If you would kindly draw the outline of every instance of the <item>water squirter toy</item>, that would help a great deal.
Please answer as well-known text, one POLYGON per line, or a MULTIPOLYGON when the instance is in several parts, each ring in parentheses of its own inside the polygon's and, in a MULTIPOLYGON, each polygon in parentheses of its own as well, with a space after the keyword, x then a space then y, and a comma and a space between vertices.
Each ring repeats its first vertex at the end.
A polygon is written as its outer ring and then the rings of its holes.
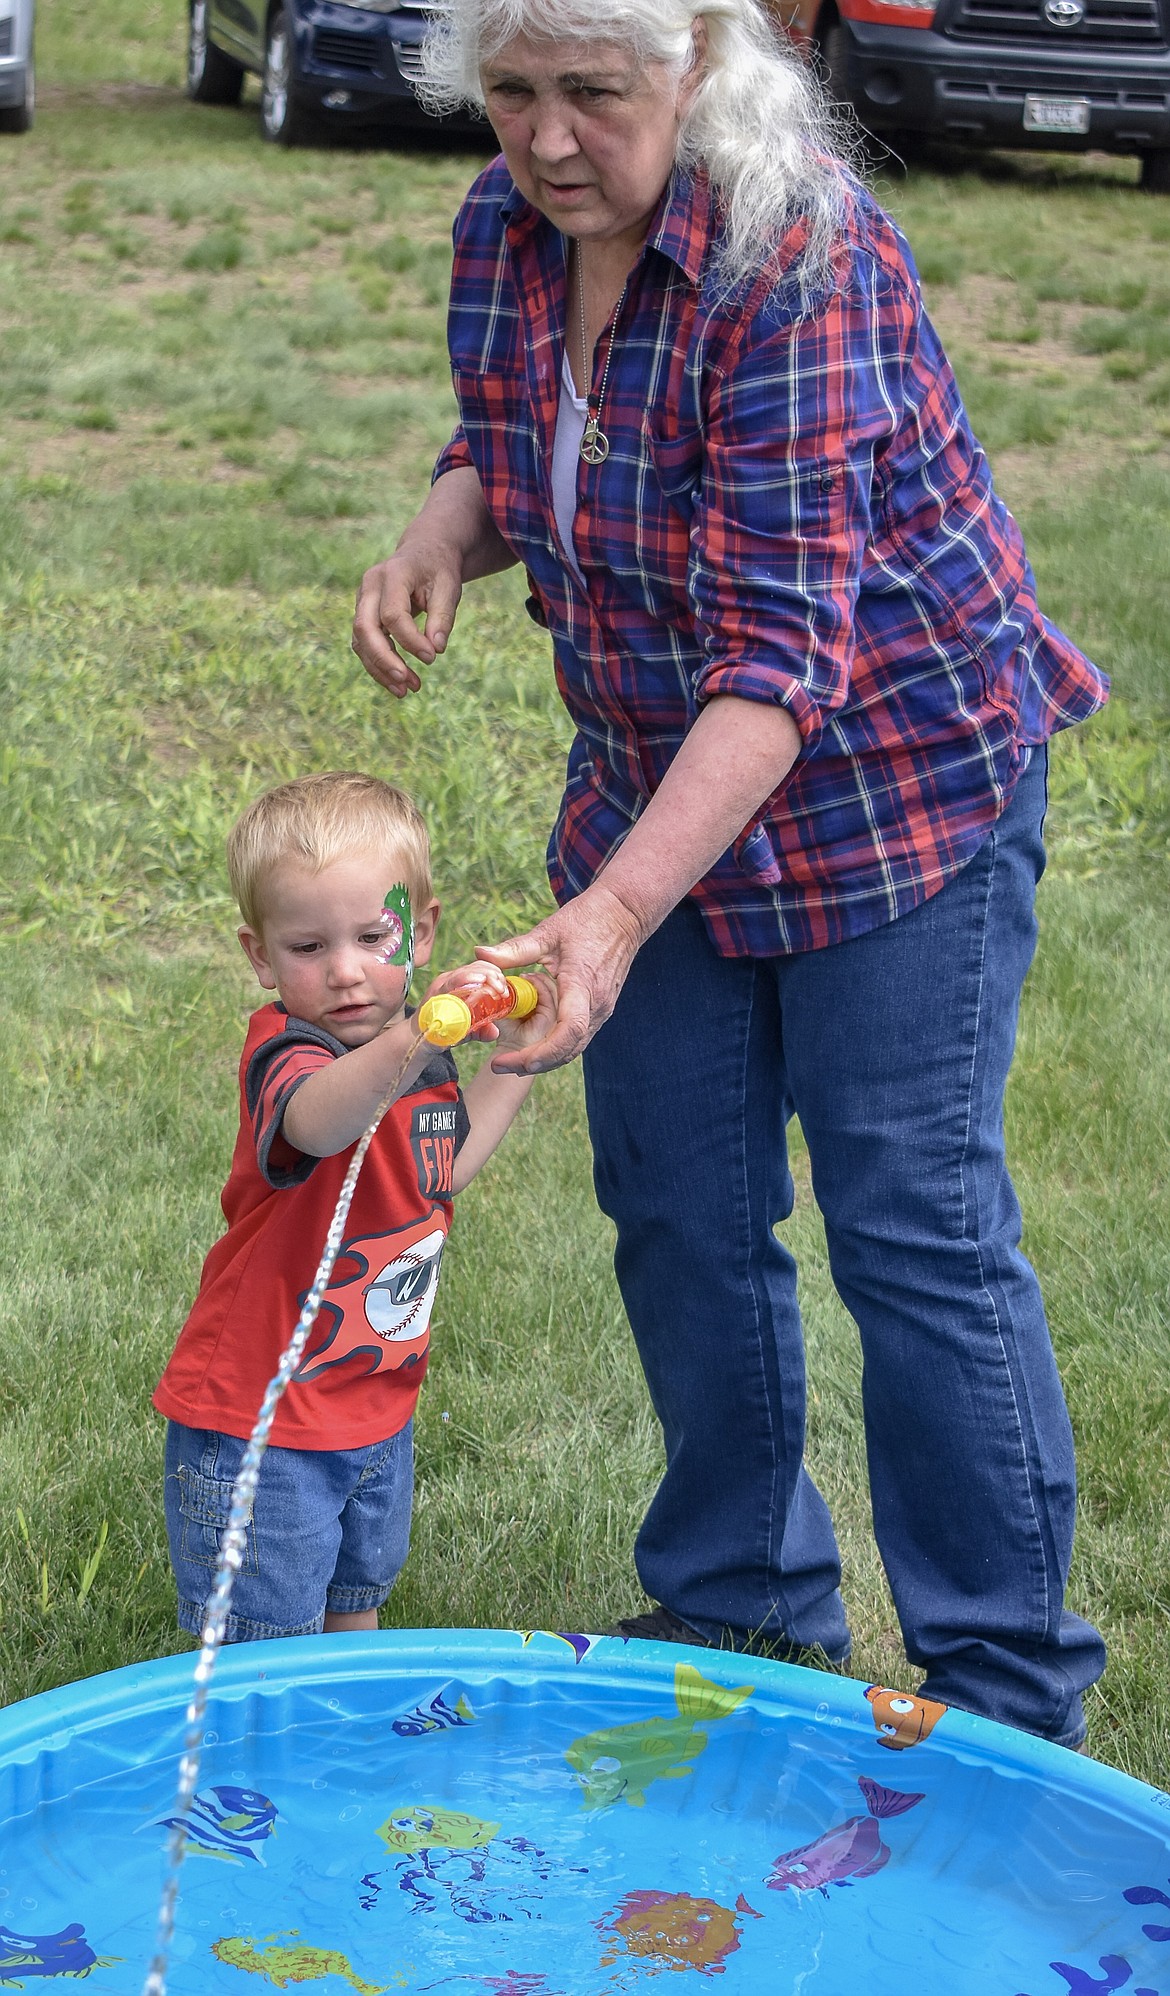
POLYGON ((532 1015, 539 1004, 539 994, 535 985, 527 978, 506 976, 493 966, 483 965, 481 975, 472 974, 466 977, 460 990, 441 993, 425 1001, 416 1017, 421 1036, 434 1046, 449 1047, 458 1044, 484 1024, 503 1018, 521 1020, 532 1015))

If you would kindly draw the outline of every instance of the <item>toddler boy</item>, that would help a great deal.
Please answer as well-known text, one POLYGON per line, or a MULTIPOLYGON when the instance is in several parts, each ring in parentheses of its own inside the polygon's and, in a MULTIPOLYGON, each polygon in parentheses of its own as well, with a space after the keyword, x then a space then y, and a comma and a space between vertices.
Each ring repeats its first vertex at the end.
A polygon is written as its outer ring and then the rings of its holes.
MULTIPOLYGON (((338 773, 302 778, 265 793, 244 812, 228 838, 228 870, 244 922, 238 936, 262 986, 277 997, 252 1015, 240 1067, 240 1128, 222 1203, 228 1229, 207 1256, 197 1299, 153 1398, 167 1418, 166 1518, 182 1628, 200 1635, 235 1477, 263 1395, 312 1283, 350 1155, 413 1043, 406 1001, 412 966, 430 960, 438 917, 424 821, 404 793, 368 775, 338 773), (385 962, 384 899, 395 886, 401 936, 397 962, 385 962)), ((298 1370, 276 1413, 227 1628, 228 1641, 377 1627, 377 1612, 407 1556, 412 1495, 412 1420, 427 1359, 429 1324, 453 1200, 500 1143, 531 1083, 483 1066, 463 1093, 451 1054, 420 1046, 366 1156, 333 1273, 298 1370)), ((518 1047, 546 1033, 555 1006, 548 982, 536 978, 542 1002, 530 1020, 502 1025, 499 1036, 518 1047)))

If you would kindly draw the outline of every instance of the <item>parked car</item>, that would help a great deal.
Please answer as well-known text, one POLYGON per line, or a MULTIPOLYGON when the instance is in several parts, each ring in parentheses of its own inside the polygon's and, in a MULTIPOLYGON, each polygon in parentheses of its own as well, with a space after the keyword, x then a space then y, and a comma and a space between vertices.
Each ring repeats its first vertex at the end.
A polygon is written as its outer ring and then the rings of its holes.
POLYGON ((35 98, 34 57, 34 0, 0 0, 0 132, 26 132, 32 124, 35 98))
MULTIPOLYGON (((189 0, 188 95, 199 103, 231 104, 238 101, 246 71, 262 77, 261 126, 266 139, 293 146, 337 128, 390 123, 402 127, 435 127, 415 96, 421 45, 433 10, 424 0, 189 0)), ((471 119, 440 121, 465 130, 471 119)))
POLYGON ((1170 194, 1170 0, 794 0, 778 0, 791 33, 821 52, 834 94, 854 107, 863 125, 893 145, 907 132, 974 145, 1053 150, 1099 150, 1140 156, 1142 186, 1170 194))

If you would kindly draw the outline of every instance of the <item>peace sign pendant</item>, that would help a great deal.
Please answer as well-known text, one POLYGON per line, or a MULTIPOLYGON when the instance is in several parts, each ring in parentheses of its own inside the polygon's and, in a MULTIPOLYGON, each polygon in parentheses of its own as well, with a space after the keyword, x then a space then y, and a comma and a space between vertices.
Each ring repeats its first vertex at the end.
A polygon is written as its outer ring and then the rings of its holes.
POLYGON ((591 415, 586 422, 579 449, 580 456, 588 465, 600 465, 608 456, 610 447, 608 439, 599 428, 597 418, 591 415))

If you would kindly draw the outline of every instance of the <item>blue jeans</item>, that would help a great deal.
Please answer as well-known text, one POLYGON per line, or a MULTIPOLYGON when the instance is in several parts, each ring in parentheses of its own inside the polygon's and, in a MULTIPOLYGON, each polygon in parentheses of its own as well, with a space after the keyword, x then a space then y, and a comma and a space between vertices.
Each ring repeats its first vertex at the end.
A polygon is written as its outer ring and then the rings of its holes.
MULTIPOLYGON (((225 1640, 236 1642, 321 1632, 326 1611, 352 1615, 382 1606, 408 1553, 413 1484, 412 1423, 387 1440, 353 1450, 313 1451, 270 1445, 263 1459, 241 1567, 234 1586, 225 1640)), ((202 1633, 235 1479, 247 1444, 237 1438, 168 1421, 165 1466, 165 1513, 171 1559, 177 1582, 179 1626, 197 1636, 202 1633)))
POLYGON ((794 1261, 772 1230, 794 1207, 785 1128, 795 1113, 805 1135, 836 1288, 859 1327, 864 1357, 863 1400, 874 1526, 910 1661, 925 1668, 924 1694, 1072 1746, 1084 1736, 1081 1694, 1105 1667, 1101 1636, 1063 1606, 1073 1536, 1075 1481, 1070 1427, 1034 1272, 1020 1250, 1021 1216, 1003 1156, 1003 1103, 1022 986, 1035 945, 1034 893, 1043 865, 1046 757, 1038 751, 981 850, 937 896, 892 924, 826 950, 765 959, 719 958, 693 905, 682 903, 638 954, 614 1014, 584 1057, 598 1201, 618 1227, 614 1265, 665 1441, 666 1470, 636 1542, 643 1587, 708 1639, 763 1634, 845 1658, 850 1650, 835 1539, 826 1505, 804 1467, 805 1375, 794 1261))

